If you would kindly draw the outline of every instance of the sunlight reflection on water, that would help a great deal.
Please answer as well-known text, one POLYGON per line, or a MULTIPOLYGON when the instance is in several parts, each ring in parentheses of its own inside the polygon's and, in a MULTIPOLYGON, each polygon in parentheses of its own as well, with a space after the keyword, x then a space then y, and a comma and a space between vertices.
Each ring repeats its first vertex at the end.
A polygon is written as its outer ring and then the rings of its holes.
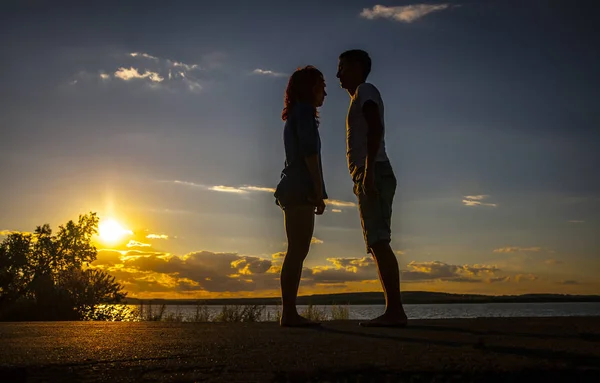
MULTIPOLYGON (((404 305, 409 319, 438 319, 461 318, 494 317, 537 317, 560 316, 600 316, 600 303, 566 303, 501 303, 479 304, 434 304, 404 305)), ((348 305, 349 319, 355 320, 372 318, 382 314, 384 309, 384 305, 348 305)), ((193 305, 167 305, 162 316, 163 320, 167 318, 180 318, 184 321, 194 320, 197 306, 193 305)), ((260 320, 275 320, 279 306, 266 306, 260 320)), ((129 313, 128 320, 139 320, 140 307, 136 305, 128 305, 129 313)), ((223 306, 217 305, 203 306, 212 319, 222 310, 223 306)), ((316 306, 316 308, 325 312, 329 318, 331 314, 331 306, 316 306)), ((152 305, 154 315, 159 311, 161 305, 152 305)), ((298 305, 298 311, 302 312, 307 306, 298 305)), ((144 310, 148 311, 148 305, 144 310)))

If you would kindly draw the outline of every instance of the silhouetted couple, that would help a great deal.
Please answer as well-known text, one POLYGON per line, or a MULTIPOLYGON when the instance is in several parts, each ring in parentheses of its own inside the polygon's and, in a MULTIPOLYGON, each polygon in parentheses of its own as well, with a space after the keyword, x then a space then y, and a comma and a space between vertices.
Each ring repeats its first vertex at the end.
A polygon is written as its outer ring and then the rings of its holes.
MULTIPOLYGON (((347 158, 350 174, 354 183, 354 193, 357 197, 366 250, 374 256, 386 301, 385 313, 377 318, 359 324, 364 326, 385 327, 406 326, 407 318, 401 302, 399 268, 395 255, 390 246, 392 204, 396 187, 396 179, 385 150, 384 130, 384 105, 379 92, 375 86, 365 81, 371 70, 371 60, 368 54, 361 50, 351 50, 340 54, 337 74, 341 87, 347 90, 351 98, 346 121, 347 158)), ((325 201, 328 197, 324 183, 321 161, 321 142, 319 133, 318 108, 322 106, 326 95, 324 77, 318 69, 312 66, 306 66, 293 73, 286 88, 282 118, 284 122, 285 167, 275 193, 276 202, 283 210, 288 247, 281 272, 282 313, 281 326, 312 326, 320 324, 298 315, 296 301, 304 261, 309 251, 314 229, 315 216, 325 212, 325 201)))

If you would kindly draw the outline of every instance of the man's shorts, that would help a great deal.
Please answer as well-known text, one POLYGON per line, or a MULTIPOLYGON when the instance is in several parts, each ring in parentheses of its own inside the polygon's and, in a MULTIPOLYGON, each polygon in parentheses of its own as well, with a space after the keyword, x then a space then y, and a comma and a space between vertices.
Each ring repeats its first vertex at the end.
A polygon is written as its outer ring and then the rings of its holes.
POLYGON ((366 243, 367 253, 371 253, 371 246, 382 241, 389 243, 391 240, 391 226, 392 206, 397 184, 397 181, 389 161, 375 163, 375 185, 378 192, 377 195, 369 197, 364 194, 363 184, 364 168, 357 171, 353 174, 354 188, 354 192, 358 199, 358 205, 363 231, 363 235, 366 243))

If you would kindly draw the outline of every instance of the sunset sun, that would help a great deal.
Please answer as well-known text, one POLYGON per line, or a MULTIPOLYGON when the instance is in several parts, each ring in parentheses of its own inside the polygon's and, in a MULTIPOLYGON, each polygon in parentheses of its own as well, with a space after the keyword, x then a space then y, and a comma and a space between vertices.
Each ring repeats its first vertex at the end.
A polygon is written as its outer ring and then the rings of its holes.
POLYGON ((99 236, 102 241, 108 243, 113 243, 118 241, 122 239, 126 235, 133 234, 130 230, 125 229, 122 225, 113 219, 107 219, 107 220, 99 224, 99 236))

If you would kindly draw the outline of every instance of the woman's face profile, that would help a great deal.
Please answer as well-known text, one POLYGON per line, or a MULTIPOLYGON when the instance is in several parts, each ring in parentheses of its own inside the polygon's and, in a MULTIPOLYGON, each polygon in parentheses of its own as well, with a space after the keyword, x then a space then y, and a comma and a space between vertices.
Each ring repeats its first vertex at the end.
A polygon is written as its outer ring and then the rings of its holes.
POLYGON ((327 94, 325 90, 326 85, 324 79, 320 79, 316 85, 315 86, 314 90, 315 96, 314 101, 315 99, 315 107, 321 107, 327 94))

